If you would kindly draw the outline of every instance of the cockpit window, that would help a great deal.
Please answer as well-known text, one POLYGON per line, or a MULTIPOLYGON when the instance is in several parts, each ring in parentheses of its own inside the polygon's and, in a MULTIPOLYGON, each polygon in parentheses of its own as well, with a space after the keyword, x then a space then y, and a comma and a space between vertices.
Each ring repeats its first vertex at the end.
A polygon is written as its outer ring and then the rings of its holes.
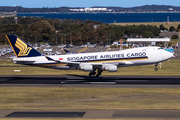
POLYGON ((160 48, 159 46, 158 50, 162 50, 164 48, 160 48))

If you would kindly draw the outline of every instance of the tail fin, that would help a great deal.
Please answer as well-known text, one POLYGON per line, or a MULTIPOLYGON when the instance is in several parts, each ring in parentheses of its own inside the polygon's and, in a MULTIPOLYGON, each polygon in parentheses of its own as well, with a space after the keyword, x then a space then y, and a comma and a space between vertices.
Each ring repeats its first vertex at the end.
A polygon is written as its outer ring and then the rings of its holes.
POLYGON ((41 56, 41 53, 40 53, 34 49, 34 48, 30 46, 20 38, 18 36, 14 35, 6 35, 7 38, 17 58, 18 57, 32 57, 41 56))

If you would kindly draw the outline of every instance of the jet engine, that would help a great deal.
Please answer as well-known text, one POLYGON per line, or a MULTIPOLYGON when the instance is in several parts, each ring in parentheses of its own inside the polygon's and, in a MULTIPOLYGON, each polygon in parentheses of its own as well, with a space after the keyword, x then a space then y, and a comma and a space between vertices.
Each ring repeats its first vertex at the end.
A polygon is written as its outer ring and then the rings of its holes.
POLYGON ((90 64, 89 64, 83 63, 85 64, 80 64, 79 69, 85 71, 93 71, 93 66, 90 64))
POLYGON ((116 65, 108 64, 103 64, 102 66, 102 70, 112 72, 117 72, 117 66, 116 65))

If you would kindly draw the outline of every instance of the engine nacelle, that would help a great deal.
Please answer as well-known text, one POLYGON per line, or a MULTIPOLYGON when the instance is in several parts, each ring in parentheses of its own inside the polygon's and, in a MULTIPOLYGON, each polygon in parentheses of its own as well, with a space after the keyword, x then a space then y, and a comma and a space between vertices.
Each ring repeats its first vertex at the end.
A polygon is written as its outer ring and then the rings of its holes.
POLYGON ((83 63, 84 64, 80 64, 79 69, 85 71, 93 71, 93 66, 91 64, 83 63))
POLYGON ((116 65, 108 64, 103 64, 102 67, 103 70, 106 71, 113 72, 117 72, 117 66, 116 65))

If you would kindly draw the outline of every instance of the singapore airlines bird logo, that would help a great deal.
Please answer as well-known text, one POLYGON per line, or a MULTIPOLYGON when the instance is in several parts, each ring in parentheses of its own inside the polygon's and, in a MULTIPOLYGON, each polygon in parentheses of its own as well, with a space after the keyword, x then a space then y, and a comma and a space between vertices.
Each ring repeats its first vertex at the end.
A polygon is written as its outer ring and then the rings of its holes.
POLYGON ((27 46, 25 43, 18 38, 17 39, 15 45, 20 51, 19 52, 18 56, 27 56, 31 50, 32 48, 27 46))

